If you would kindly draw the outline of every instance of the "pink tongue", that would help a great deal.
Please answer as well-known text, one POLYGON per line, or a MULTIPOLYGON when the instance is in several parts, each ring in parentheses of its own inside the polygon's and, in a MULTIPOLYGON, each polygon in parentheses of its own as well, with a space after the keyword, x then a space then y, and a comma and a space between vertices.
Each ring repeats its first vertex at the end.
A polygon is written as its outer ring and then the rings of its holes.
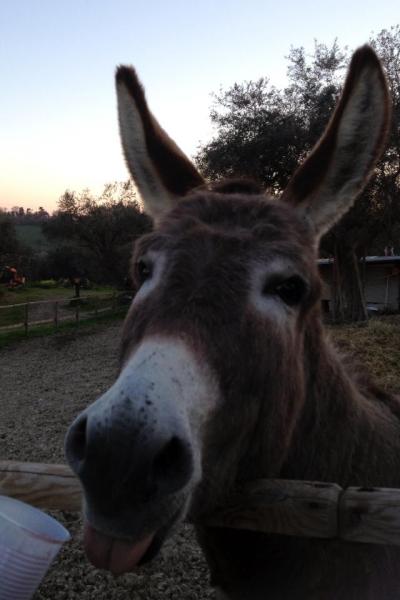
POLYGON ((84 528, 84 546, 87 556, 94 566, 111 571, 115 576, 133 570, 137 565, 149 547, 154 537, 154 533, 148 536, 139 542, 135 543, 120 539, 107 536, 94 529, 90 524, 86 522, 84 528))

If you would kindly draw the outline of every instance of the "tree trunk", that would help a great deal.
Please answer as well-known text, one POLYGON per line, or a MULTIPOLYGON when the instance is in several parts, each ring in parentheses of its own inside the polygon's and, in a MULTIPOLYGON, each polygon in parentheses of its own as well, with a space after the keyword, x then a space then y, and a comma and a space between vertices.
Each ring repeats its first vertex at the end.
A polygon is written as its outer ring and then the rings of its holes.
POLYGON ((398 279, 398 310, 400 313, 400 270, 399 270, 397 275, 398 279))
POLYGON ((356 254, 354 245, 346 243, 342 241, 335 244, 335 254, 333 268, 333 318, 336 323, 349 322, 364 322, 368 320, 366 304, 362 280, 361 277, 358 258, 356 254))

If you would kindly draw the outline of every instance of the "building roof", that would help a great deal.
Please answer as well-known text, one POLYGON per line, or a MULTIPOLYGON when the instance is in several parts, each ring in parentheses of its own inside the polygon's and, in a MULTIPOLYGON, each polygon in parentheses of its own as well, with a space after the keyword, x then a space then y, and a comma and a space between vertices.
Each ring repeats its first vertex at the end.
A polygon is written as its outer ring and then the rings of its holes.
MULTIPOLYGON (((396 255, 394 256, 369 256, 365 257, 365 262, 373 264, 400 264, 400 255, 396 255)), ((333 258, 319 258, 318 261, 318 265, 323 266, 329 265, 333 264, 334 260, 333 258)), ((364 259, 360 259, 360 263, 364 261, 364 259)))

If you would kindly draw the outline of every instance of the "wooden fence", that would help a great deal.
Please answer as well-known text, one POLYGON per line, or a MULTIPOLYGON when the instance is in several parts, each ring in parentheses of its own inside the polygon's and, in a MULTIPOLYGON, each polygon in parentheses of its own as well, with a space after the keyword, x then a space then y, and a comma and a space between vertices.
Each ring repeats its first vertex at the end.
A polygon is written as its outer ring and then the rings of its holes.
POLYGON ((111 314, 122 308, 122 306, 119 301, 119 296, 115 293, 102 296, 95 295, 76 298, 30 302, 18 304, 0 306, 0 333, 14 330, 23 329, 27 335, 31 327, 42 325, 52 325, 57 329, 61 323, 70 322, 79 325, 79 321, 95 318, 108 312, 111 314), (10 311, 16 312, 15 316, 11 315, 10 319, 10 311), (14 322, 3 324, 8 320, 14 322), (7 318, 7 309, 9 317, 7 318))
MULTIPOLYGON (((400 489, 350 487, 346 489, 330 483, 284 480, 257 480, 249 483, 241 489, 236 491, 223 507, 204 518, 203 522, 210 526, 253 530, 268 533, 314 538, 339 539, 344 541, 380 544, 400 545, 400 489)), ((8 495, 45 509, 80 510, 81 502, 81 488, 79 482, 68 466, 6 461, 0 463, 0 494, 8 495)))

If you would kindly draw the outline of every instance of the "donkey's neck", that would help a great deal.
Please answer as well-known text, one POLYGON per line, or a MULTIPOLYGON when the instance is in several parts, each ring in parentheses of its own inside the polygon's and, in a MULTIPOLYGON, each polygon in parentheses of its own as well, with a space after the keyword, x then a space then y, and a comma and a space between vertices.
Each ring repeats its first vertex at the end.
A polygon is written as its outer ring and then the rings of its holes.
MULTIPOLYGON (((400 487, 400 401, 362 381, 345 367, 343 362, 326 338, 318 324, 305 337, 304 370, 306 391, 303 409, 292 436, 292 442, 284 464, 279 474, 280 478, 335 482, 343 487, 354 485, 400 487)), ((350 600, 398 597, 398 568, 400 557, 397 550, 389 552, 388 548, 366 544, 347 544, 333 540, 314 540, 270 535, 249 531, 198 527, 198 535, 212 573, 214 584, 221 587, 229 600, 261 600, 267 597, 273 600, 291 599, 308 600, 317 598, 350 600)))
POLYGON ((396 486, 400 484, 400 471, 393 466, 400 454, 400 402, 364 379, 345 366, 343 361, 324 334, 319 323, 305 339, 305 361, 306 387, 305 404, 294 433, 290 450, 280 476, 287 478, 329 481, 338 483, 343 486, 352 485, 369 485, 396 486), (393 412, 398 417, 393 419, 393 412))

